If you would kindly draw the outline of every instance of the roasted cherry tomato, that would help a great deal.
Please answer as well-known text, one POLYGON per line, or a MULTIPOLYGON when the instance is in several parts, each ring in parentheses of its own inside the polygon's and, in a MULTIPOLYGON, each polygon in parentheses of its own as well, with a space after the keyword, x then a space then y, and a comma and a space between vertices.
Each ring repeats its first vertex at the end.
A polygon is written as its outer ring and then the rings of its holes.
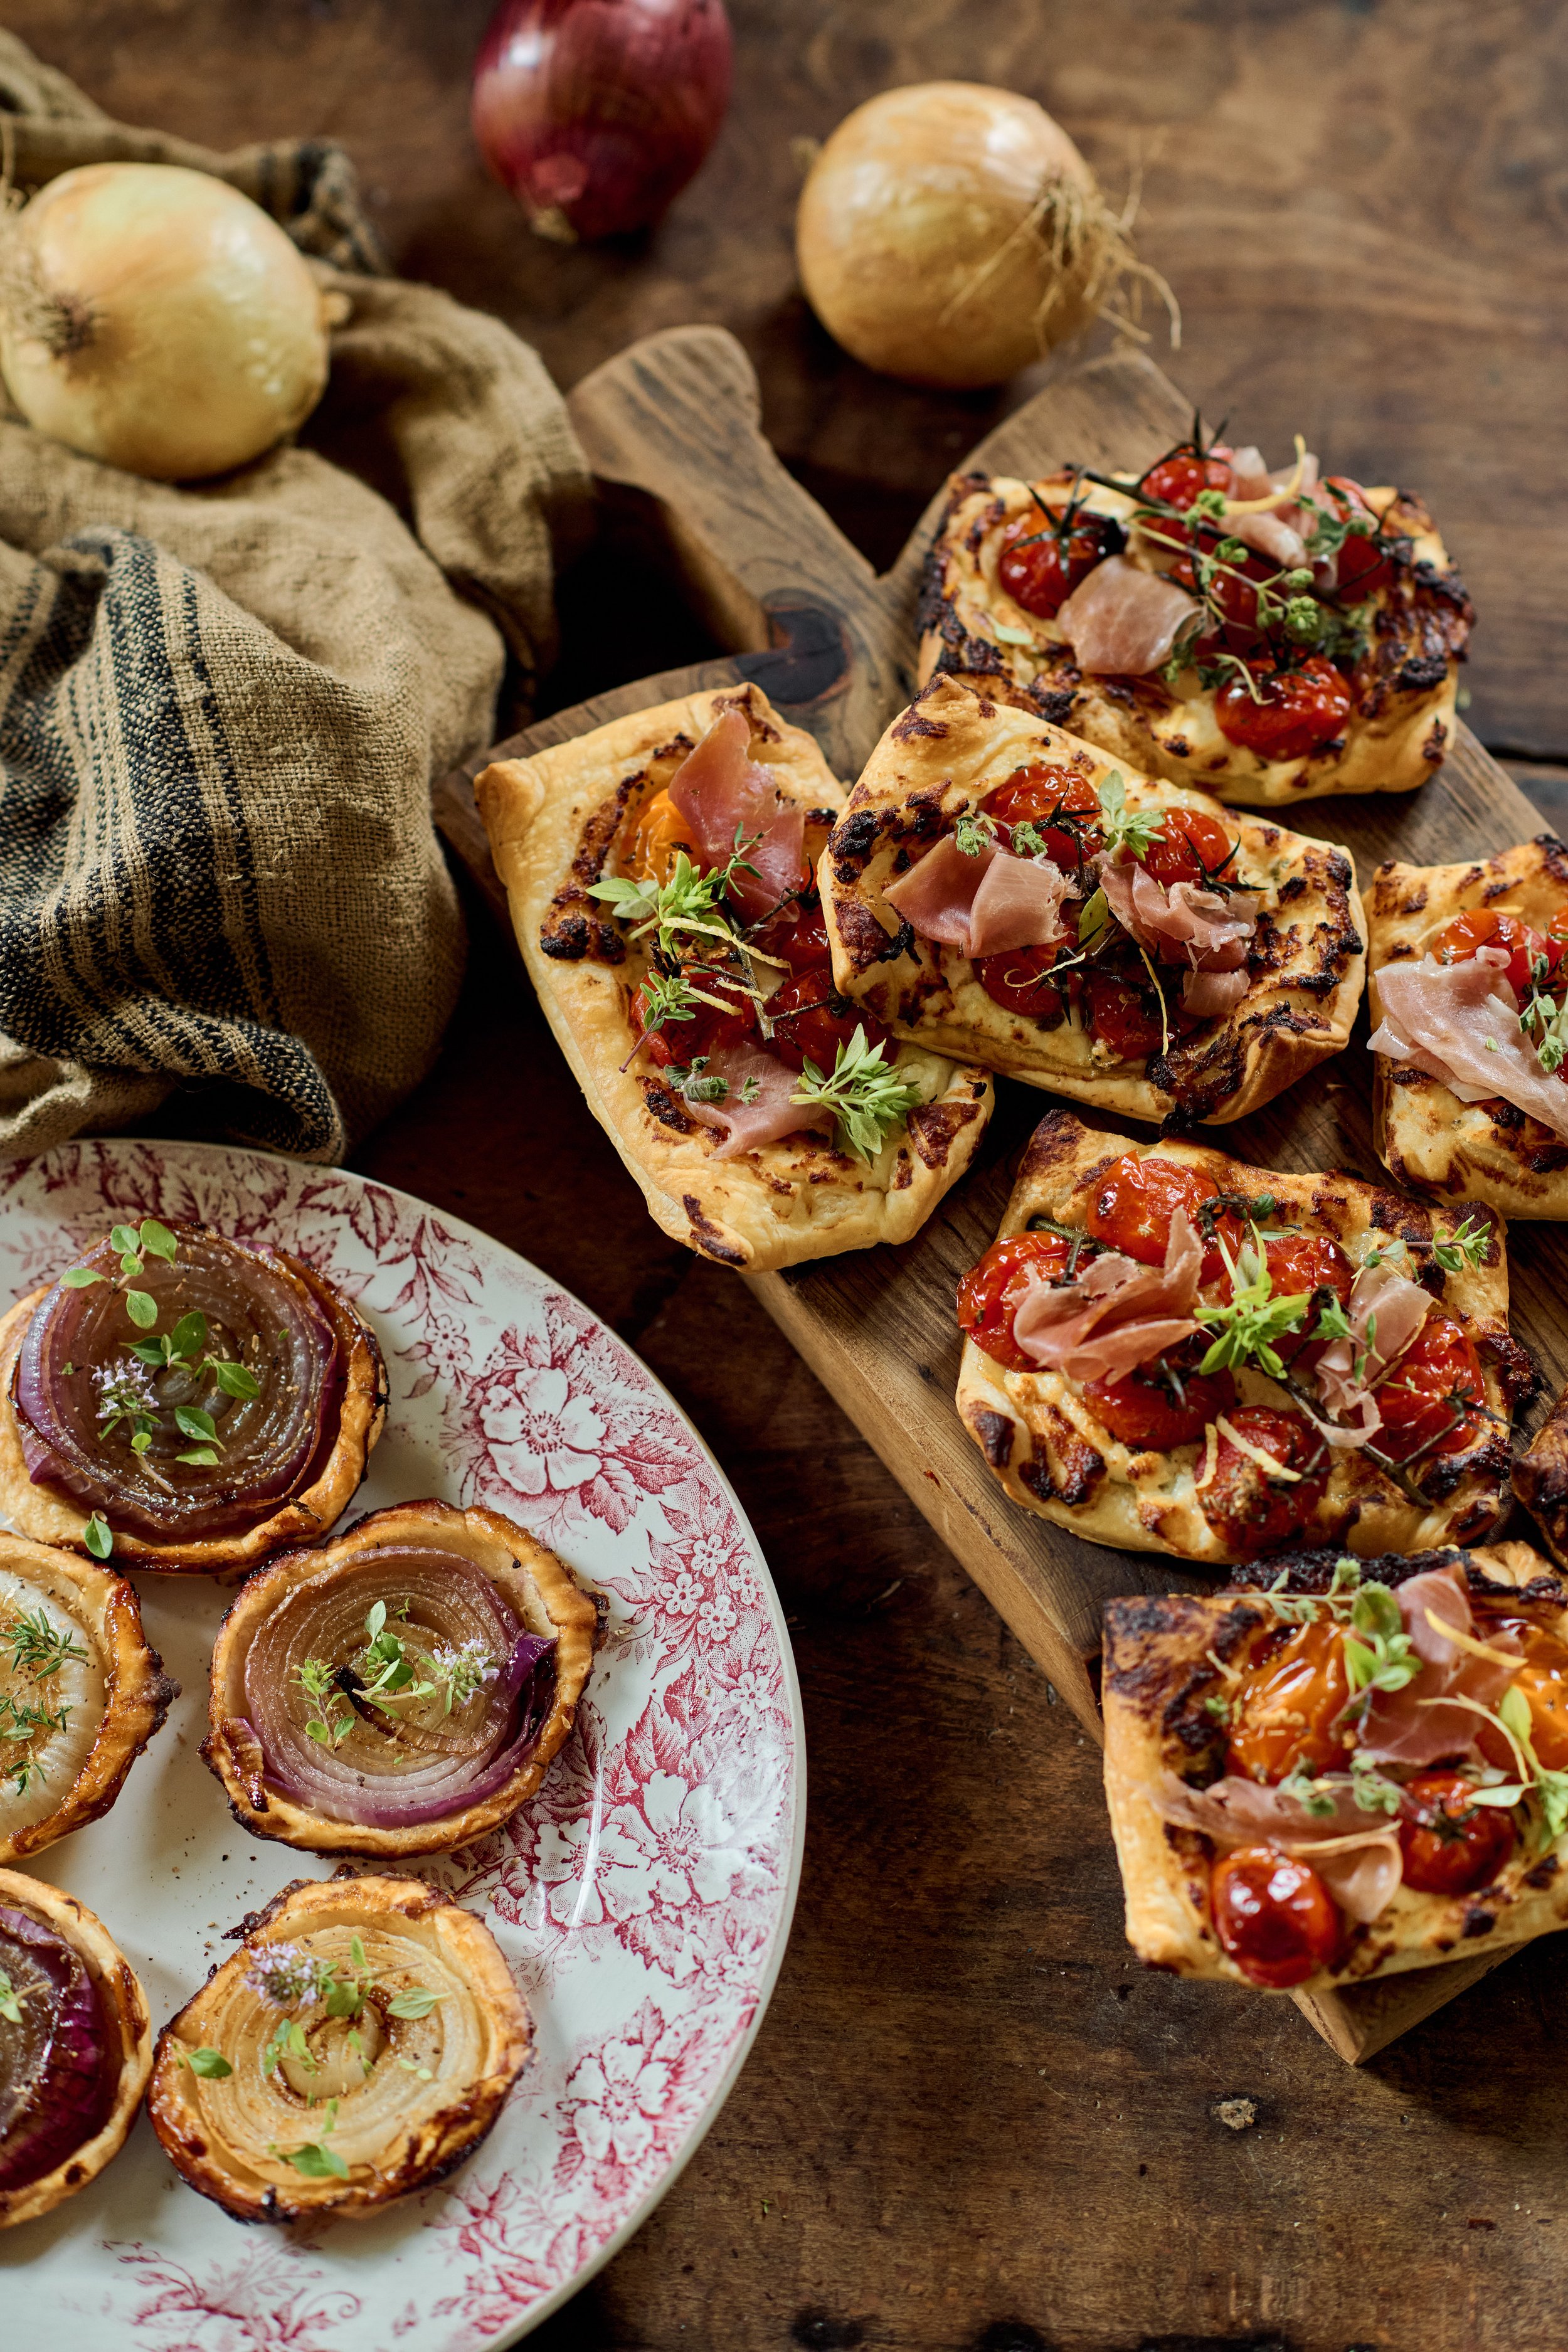
MULTIPOLYGON (((1531 1738, 1541 1764, 1548 1769, 1568 1769, 1568 1644, 1533 1621, 1510 1615, 1489 1617, 1476 1626, 1480 1637, 1489 1640, 1494 1632, 1515 1634, 1522 1646, 1523 1658, 1515 1678, 1531 1709, 1531 1738)), ((1478 1724, 1478 1738, 1487 1759, 1510 1771, 1517 1769, 1516 1760, 1502 1736, 1485 1724, 1478 1724)))
POLYGON ((1239 841, 1220 822, 1200 811, 1175 807, 1164 814, 1162 832, 1151 844, 1140 861, 1155 879, 1167 887, 1181 881, 1205 887, 1216 877, 1229 879, 1239 841))
POLYGON ((1039 945, 977 959, 973 970, 990 999, 1009 1012, 1049 1021, 1058 1020, 1062 1010, 1062 995, 1049 977, 1058 952, 1056 945, 1039 945))
POLYGON ((1219 1433, 1214 1477, 1198 1497, 1206 1518, 1237 1559, 1252 1559, 1310 1528, 1327 1483, 1328 1448, 1303 1415, 1293 1411, 1246 1406, 1227 1417, 1227 1429, 1268 1461, 1299 1475, 1289 1481, 1275 1478, 1265 1465, 1235 1444, 1227 1432, 1219 1433))
POLYGON ((1008 527, 998 560, 998 577, 1003 589, 1026 611, 1041 618, 1054 617, 1071 593, 1103 558, 1123 544, 1122 530, 1112 519, 1080 511, 1068 530, 1061 529, 1062 517, 1053 523, 1037 511, 1008 527))
POLYGON ((1338 553, 1335 593, 1346 604, 1357 604, 1388 584, 1392 572, 1388 544, 1376 528, 1376 520, 1360 486, 1348 478, 1332 477, 1323 486, 1330 494, 1331 502, 1342 517, 1356 514, 1373 525, 1372 531, 1348 533, 1338 553))
POLYGON ((1162 1051, 1164 1031, 1151 991, 1140 990, 1115 974, 1090 971, 1084 984, 1089 1032, 1123 1062, 1145 1059, 1162 1051))
POLYGON ((1215 1930, 1223 1948, 1245 1976, 1260 1986, 1281 1990, 1300 1983, 1333 1960, 1343 1934, 1340 1914, 1321 1879, 1309 1863, 1265 1844, 1238 1850, 1215 1863, 1211 1878, 1211 1905, 1215 1930))
POLYGON ((1485 1425, 1477 1416, 1486 1401, 1479 1360, 1473 1342, 1451 1317, 1434 1307, 1414 1340, 1374 1392, 1384 1421, 1376 1443, 1395 1462, 1404 1462, 1418 1452, 1454 1453, 1471 1446, 1485 1425), (1452 1407, 1464 1407, 1458 1419, 1452 1407))
POLYGON ((1194 451, 1174 453, 1156 463, 1142 478, 1137 488, 1146 498, 1185 511, 1205 488, 1228 491, 1232 481, 1232 469, 1227 460, 1215 456, 1200 457, 1194 451))
MULTIPOLYGON (((1311 1294, 1321 1289, 1331 1289, 1342 1302, 1348 1299, 1356 1270, 1339 1244, 1329 1236, 1300 1234, 1265 1243, 1265 1257, 1276 1297, 1311 1294)), ((1310 1310, 1299 1330, 1279 1334, 1273 1344, 1283 1360, 1289 1362, 1309 1344, 1308 1333, 1317 1318, 1310 1310)))
POLYGON ((1414 1777, 1405 1787, 1408 1811, 1399 1823, 1399 1837, 1404 1858, 1404 1883, 1416 1891, 1451 1896, 1466 1895, 1493 1880, 1513 1849, 1516 1834, 1506 1809, 1476 1805, 1474 1787, 1458 1775, 1433 1771, 1414 1777))
POLYGON ((1339 736, 1352 709, 1350 685, 1325 656, 1314 655, 1289 667, 1249 666, 1250 681, 1232 676, 1219 688, 1215 699, 1215 719, 1228 740, 1253 751, 1265 761, 1286 761, 1305 758, 1339 736))
POLYGON ((1228 1371, 1205 1378, 1194 1370, 1179 1374, 1181 1393, 1148 1368, 1141 1368, 1121 1380, 1091 1381, 1083 1388, 1083 1401, 1096 1418, 1118 1441, 1131 1447, 1164 1451, 1202 1439, 1206 1423, 1232 1410, 1235 1402, 1235 1384, 1228 1371))
POLYGON ((765 1011, 773 1028, 767 1048, 792 1067, 801 1069, 807 1059, 824 1073, 832 1074, 838 1046, 850 1045, 858 1028, 865 1028, 868 1045, 874 1047, 888 1037, 884 1025, 864 1007, 836 993, 830 970, 817 967, 790 978, 769 998, 765 1011))
POLYGON ((831 965, 831 954, 821 902, 814 891, 804 906, 793 901, 748 935, 765 954, 782 958, 795 975, 831 965))
MULTIPOLYGON (((1258 624, 1258 583, 1277 579, 1279 564, 1255 551, 1237 559, 1227 558, 1223 568, 1211 573, 1206 593, 1207 614, 1204 633, 1192 648, 1196 661, 1211 660, 1222 651, 1248 655, 1257 647, 1263 634, 1258 624), (1217 629, 1212 625, 1216 615, 1220 624, 1217 629)), ((1197 566, 1193 554, 1184 554, 1173 564, 1170 575, 1176 584, 1194 595, 1200 593, 1197 566)), ((1201 527, 1196 535, 1198 551, 1212 556, 1225 532, 1218 527, 1212 530, 1201 527)))
POLYGON ((961 1280, 956 1298, 959 1327, 991 1358, 1009 1370, 1030 1371, 1039 1368, 1017 1345, 1013 1337, 1014 1318, 1022 1298, 1037 1279, 1053 1281, 1066 1273, 1071 1245, 1058 1234, 1024 1233, 997 1242, 961 1280))
POLYGON ((636 817, 625 870, 635 878, 651 877, 661 884, 668 879, 677 852, 683 848, 695 858, 689 825, 676 808, 668 791, 661 791, 646 803, 636 817))
POLYGON ((1523 1003, 1536 983, 1538 966, 1542 983, 1551 984, 1563 959, 1565 942, 1542 932, 1518 915, 1479 908, 1454 917, 1434 938, 1429 950, 1439 963, 1448 964, 1471 959, 1481 947, 1506 951, 1510 958, 1504 975, 1523 1003))
MULTIPOLYGON (((689 1066, 700 1056, 711 1055, 716 1049, 746 1041, 757 1042, 755 1015, 752 1001, 711 974, 703 973, 695 980, 706 996, 721 998, 734 1009, 727 1013, 706 1003, 698 1003, 689 1017, 673 1019, 645 1037, 642 1050, 648 1063, 664 1069, 673 1065, 689 1066)), ((649 985, 646 980, 634 994, 629 1009, 632 1026, 641 1038, 649 985)))
POLYGON ((1035 762, 1025 767, 984 796, 982 813, 1009 825, 1030 822, 1041 829, 1047 855, 1068 873, 1104 846, 1100 798, 1091 782, 1079 772, 1067 766, 1035 762), (1069 822, 1054 824, 1050 820, 1063 818, 1069 822))
POLYGON ((1313 1773, 1343 1766, 1347 1736, 1335 1721, 1351 1697, 1339 1625, 1327 1615, 1270 1636, 1246 1671, 1242 1683, 1231 1686, 1229 1770, 1240 1776, 1271 1785, 1299 1767, 1313 1773))
MULTIPOLYGON (((1204 1233, 1203 1204, 1218 1194, 1215 1182, 1194 1168, 1155 1156, 1126 1155, 1113 1163, 1100 1181, 1086 1222, 1089 1232, 1108 1246, 1147 1265, 1163 1264, 1174 1210, 1184 1208, 1200 1233, 1204 1233)), ((1227 1209, 1210 1220, 1211 1237, 1205 1251, 1201 1279, 1207 1283, 1222 1278, 1226 1265, 1217 1244, 1223 1240, 1233 1259, 1246 1236, 1246 1225, 1227 1209)))

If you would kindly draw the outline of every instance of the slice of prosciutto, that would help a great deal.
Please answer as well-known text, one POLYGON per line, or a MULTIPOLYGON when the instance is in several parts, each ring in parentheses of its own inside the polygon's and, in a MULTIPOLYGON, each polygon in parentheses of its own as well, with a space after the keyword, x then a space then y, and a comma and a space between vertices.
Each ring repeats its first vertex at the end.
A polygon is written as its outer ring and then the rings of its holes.
POLYGON ((791 1098, 800 1085, 800 1076, 779 1058, 749 1044, 737 1044, 714 1050, 702 1075, 724 1078, 729 1091, 721 1102, 686 1101, 689 1114, 705 1125, 725 1131, 723 1139, 709 1157, 722 1161, 797 1132, 831 1130, 833 1116, 826 1107, 795 1104, 791 1098), (756 1089, 750 1103, 742 1099, 743 1089, 754 1080, 756 1089))
MULTIPOLYGON (((1224 530, 1285 568, 1299 568, 1306 563, 1306 541, 1316 527, 1317 515, 1305 505, 1318 487, 1319 470, 1317 456, 1307 453, 1292 499, 1268 512, 1226 516, 1224 530)), ((1229 497, 1241 500, 1258 499, 1289 487, 1296 478, 1295 464, 1269 472, 1256 446, 1237 450, 1231 459, 1233 480, 1229 497)))
POLYGON ((1501 1097, 1568 1141, 1568 1079, 1542 1068, 1534 1046, 1520 1026, 1516 996, 1501 971, 1507 959, 1502 950, 1482 948, 1471 958, 1443 965, 1431 957, 1384 965, 1375 978, 1383 1017, 1369 1041, 1370 1050, 1434 1076, 1465 1103, 1501 1097))
MULTIPOLYGON (((1423 1664, 1415 1678, 1399 1691, 1377 1691, 1371 1701, 1360 1736, 1360 1748, 1379 1762, 1422 1768, 1447 1759, 1472 1755, 1482 1720, 1464 1700, 1496 1710, 1515 1669, 1461 1648, 1429 1623, 1434 1615, 1464 1635, 1477 1633, 1461 1570, 1446 1568, 1412 1578, 1394 1589, 1404 1628, 1423 1664)), ((1518 1652, 1517 1637, 1488 1631, 1487 1646, 1506 1654, 1518 1652)))
POLYGON ((1115 1252, 1092 1259, 1072 1282, 1057 1286, 1037 1278, 1025 1294, 1013 1320, 1016 1343, 1037 1365, 1081 1381, 1120 1379, 1193 1334, 1198 1328, 1192 1312, 1197 1299, 1203 1252, 1198 1236, 1184 1210, 1174 1212, 1163 1265, 1155 1269, 1115 1252))
POLYGON ((1421 1328, 1432 1303, 1427 1292, 1385 1262, 1360 1271, 1354 1278, 1346 1308, 1352 1334, 1328 1343, 1314 1369, 1319 1393, 1331 1422, 1308 1412, 1329 1444, 1343 1449, 1364 1446, 1382 1428, 1382 1415, 1373 1391, 1390 1365, 1405 1350, 1421 1328))
POLYGON ((1143 570, 1121 555, 1111 555, 1098 563, 1063 604, 1056 618, 1072 649, 1079 668, 1087 675, 1143 676, 1167 659, 1184 624, 1201 609, 1194 599, 1162 575, 1143 570))
POLYGON ((1232 1010, 1248 992, 1251 976, 1243 969, 1232 971, 1188 971, 1183 977, 1180 1001, 1184 1011, 1200 1019, 1216 1018, 1232 1010))
POLYGON ((1182 880, 1166 888, 1141 864, 1131 858, 1101 864, 1099 879, 1115 919, 1148 951, 1201 972, 1237 971, 1245 965, 1261 903, 1260 894, 1240 891, 1221 894, 1182 880))
POLYGON ((1222 1853, 1267 1843, 1310 1862, 1348 1916, 1361 1922, 1377 1917, 1401 1883, 1403 1861, 1396 1827, 1386 1815, 1370 1816, 1356 1804, 1350 1780, 1331 1781, 1324 1793, 1333 1798, 1333 1811, 1316 1815, 1278 1788, 1229 1776, 1201 1790, 1190 1788, 1167 1769, 1149 1793, 1163 1820, 1207 1834, 1222 1853))
POLYGON ((679 768, 668 787, 670 800, 689 826, 700 868, 705 872, 722 865, 735 850, 737 836, 746 844, 745 865, 755 871, 736 873, 729 895, 745 916, 754 921, 772 912, 792 890, 801 887, 806 879, 804 807, 782 797, 769 771, 748 758, 751 729, 743 713, 732 708, 721 715, 679 768))
POLYGON ((945 835, 905 874, 883 891, 885 898, 921 937, 975 957, 1054 943, 1064 936, 1059 912, 1069 879, 1049 858, 1019 858, 992 844, 969 856, 960 849, 953 835, 945 835))

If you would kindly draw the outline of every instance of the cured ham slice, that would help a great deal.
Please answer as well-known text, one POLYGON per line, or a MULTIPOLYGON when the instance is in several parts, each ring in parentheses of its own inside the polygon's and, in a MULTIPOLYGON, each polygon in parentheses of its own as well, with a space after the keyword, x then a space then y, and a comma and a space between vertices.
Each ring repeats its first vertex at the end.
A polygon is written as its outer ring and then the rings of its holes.
POLYGON ((1142 864, 1128 860, 1101 865, 1100 882, 1114 917, 1142 947, 1170 961, 1184 961, 1195 972, 1237 971, 1245 964, 1261 901, 1258 893, 1237 891, 1224 895, 1182 880, 1166 890, 1142 864))
POLYGON ((1244 969, 1232 971, 1190 971, 1184 976, 1180 999, 1184 1011, 1201 1019, 1219 1017, 1232 1009, 1247 994, 1251 978, 1244 969))
MULTIPOLYGON (((1286 568, 1299 568, 1306 563, 1306 541, 1315 528, 1318 516, 1305 505, 1319 485, 1318 459, 1309 452, 1303 462, 1293 501, 1268 512, 1226 516, 1225 531, 1286 568)), ((1256 446, 1237 451, 1232 457, 1233 486, 1229 496, 1240 500, 1257 499, 1290 486, 1296 476, 1296 465, 1268 472, 1256 446)))
POLYGON ((825 1107, 795 1104, 791 1098, 801 1083, 798 1074, 775 1056, 747 1044, 717 1048, 709 1059, 703 1076, 723 1077, 729 1089, 721 1102, 686 1101, 690 1114, 705 1125, 727 1131, 710 1157, 714 1161, 733 1159, 762 1145, 798 1132, 832 1130, 832 1113, 825 1107), (749 1103, 742 1097, 750 1081, 756 1090, 749 1103))
POLYGON ((722 865, 734 851, 737 837, 749 844, 744 861, 753 873, 738 873, 729 894, 743 914, 754 921, 773 911, 789 893, 805 882, 805 812, 799 803, 783 801, 768 771, 749 759, 750 724, 739 709, 723 712, 679 767, 668 787, 670 800, 690 828, 698 864, 704 872, 722 865))
POLYGON ((1271 1843, 1310 1863, 1348 1916, 1358 1922, 1376 1918, 1391 1899, 1402 1878, 1402 1857, 1396 1829, 1386 1816, 1371 1817, 1356 1804, 1350 1781, 1331 1782, 1322 1794, 1332 1797, 1333 1811, 1316 1815, 1277 1788, 1230 1776, 1202 1790, 1192 1789, 1167 1769, 1150 1794, 1158 1812, 1167 1822, 1203 1832, 1222 1853, 1255 1843, 1271 1843))
POLYGON ((1387 1369, 1410 1345, 1424 1323, 1432 1302, 1427 1292, 1384 1263, 1358 1272, 1346 1306, 1352 1334, 1328 1343, 1317 1361, 1316 1381, 1325 1409, 1342 1423, 1355 1417, 1348 1428, 1311 1415, 1316 1426, 1331 1444, 1342 1449, 1364 1445, 1382 1427, 1382 1414, 1372 1391, 1387 1369))
POLYGON ((1163 1267, 1149 1267, 1114 1252, 1092 1259, 1071 1283, 1054 1286, 1038 1278, 1025 1294, 1013 1319, 1016 1343, 1036 1364, 1082 1381, 1120 1379, 1193 1334, 1198 1327, 1191 1312, 1197 1299, 1202 1261, 1202 1246, 1189 1218, 1179 1208, 1174 1213, 1163 1267))
MULTIPOLYGON (((1429 1623, 1429 1612, 1461 1633, 1473 1636, 1476 1631, 1468 1595, 1458 1570, 1443 1568, 1409 1580, 1395 1589, 1403 1626, 1423 1664, 1415 1678, 1400 1691, 1380 1691, 1373 1695, 1361 1734, 1360 1746, 1377 1761, 1419 1768, 1473 1752, 1482 1720, 1463 1699, 1495 1710, 1512 1676, 1513 1667, 1462 1649, 1429 1623)), ((1488 1633, 1488 1647, 1506 1653, 1518 1650, 1514 1636, 1488 1633)))
POLYGON ((954 948, 966 956, 988 955, 1056 941, 1064 935, 1058 911, 1068 887, 1068 877, 1049 859, 1018 858, 993 844, 967 856, 951 835, 943 837, 912 868, 885 890, 884 897, 922 938, 954 948))
POLYGON ((1568 1080, 1542 1069, 1536 1050, 1521 1027, 1513 992, 1500 971, 1507 960, 1501 950, 1482 948, 1471 958, 1443 965, 1429 956, 1416 961, 1388 963, 1376 973, 1382 1019, 1369 1042, 1371 1050, 1435 1076, 1466 1103, 1500 1097, 1568 1141, 1568 1080))
POLYGON ((1200 610, 1195 600, 1162 575, 1142 570, 1117 554, 1099 562, 1064 603, 1056 617, 1063 635, 1071 646, 1078 667, 1086 675, 1142 676, 1167 659, 1184 624, 1200 610))

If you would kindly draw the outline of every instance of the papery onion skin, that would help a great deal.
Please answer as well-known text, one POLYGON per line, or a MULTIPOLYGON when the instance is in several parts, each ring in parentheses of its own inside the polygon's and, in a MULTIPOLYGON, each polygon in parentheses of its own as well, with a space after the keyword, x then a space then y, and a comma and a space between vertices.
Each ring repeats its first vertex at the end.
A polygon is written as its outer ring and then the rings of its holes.
POLYGON ((727 110, 732 75, 731 35, 722 0, 503 0, 485 35, 476 63, 472 104, 473 131, 489 168, 523 205, 537 233, 562 241, 599 238, 642 229, 659 217, 706 158, 727 110))
POLYGON ((302 256, 275 221, 239 191, 209 174, 174 165, 109 163, 73 169, 46 184, 5 231, 0 255, 0 368, 15 403, 37 429, 88 456, 150 478, 180 481, 224 474, 259 457, 303 423, 322 394, 329 366, 325 301, 302 256))

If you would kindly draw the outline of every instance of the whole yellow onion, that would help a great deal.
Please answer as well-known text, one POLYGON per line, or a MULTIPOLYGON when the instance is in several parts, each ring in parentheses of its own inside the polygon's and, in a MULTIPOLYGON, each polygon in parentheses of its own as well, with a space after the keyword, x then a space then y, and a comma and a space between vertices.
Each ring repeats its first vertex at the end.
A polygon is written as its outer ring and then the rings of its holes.
POLYGON ((1077 146, 1038 104, 1015 93, 965 82, 935 82, 886 91, 855 110, 834 131, 813 163, 798 208, 797 257, 805 293, 824 326, 855 357, 879 372, 919 384, 960 388, 996 383, 1083 329, 1126 275, 1144 276, 1077 146))
POLYGON ((108 163, 70 170, 45 185, 0 231, 0 372, 15 404, 34 427, 85 454, 148 478, 182 481, 223 473, 256 458, 300 425, 320 399, 328 374, 328 304, 302 257, 279 226, 250 199, 218 178, 180 166, 108 163))

